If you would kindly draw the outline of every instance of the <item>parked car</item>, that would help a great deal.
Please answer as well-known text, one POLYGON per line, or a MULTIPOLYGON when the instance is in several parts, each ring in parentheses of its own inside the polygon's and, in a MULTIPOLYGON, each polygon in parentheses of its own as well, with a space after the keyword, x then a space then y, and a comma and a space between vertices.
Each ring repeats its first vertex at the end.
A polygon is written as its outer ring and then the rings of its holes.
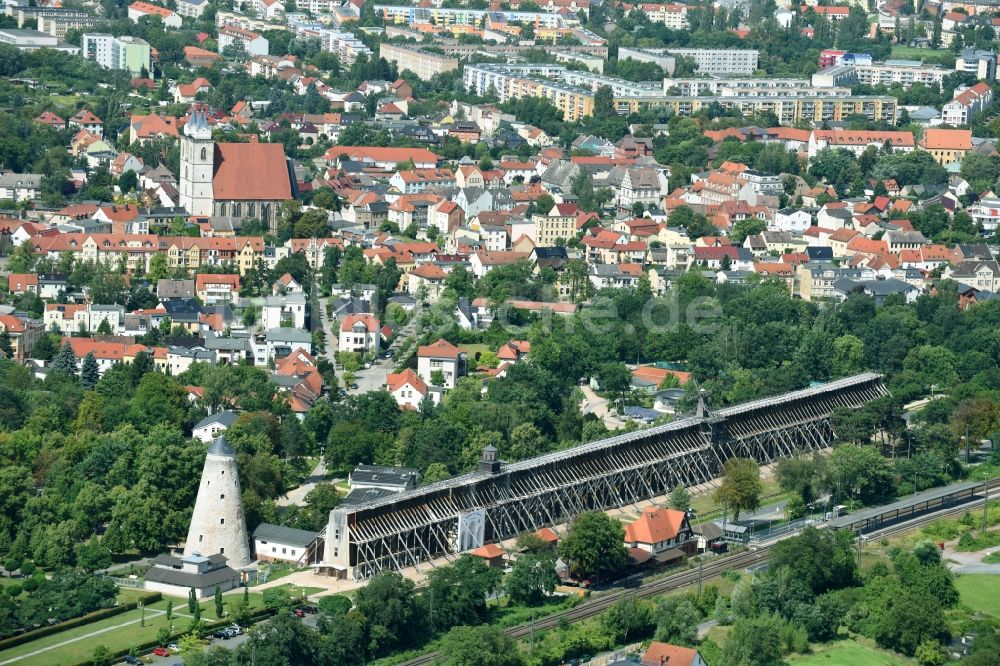
POLYGON ((229 634, 223 631, 217 631, 211 635, 212 637, 218 639, 227 640, 230 638, 229 634))
POLYGON ((135 656, 131 655, 126 655, 124 658, 124 662, 132 666, 141 666, 144 662, 139 658, 135 656))
POLYGON ((314 614, 318 612, 318 607, 314 605, 303 605, 301 608, 305 613, 314 614))
POLYGON ((158 647, 153 650, 152 654, 159 657, 166 657, 170 655, 170 651, 165 647, 158 647))
POLYGON ((175 653, 175 654, 180 652, 180 650, 179 646, 175 643, 169 643, 166 647, 170 652, 175 653))
POLYGON ((236 624, 232 624, 226 629, 233 631, 235 631, 237 635, 241 635, 244 633, 244 629, 238 625, 236 624))
POLYGON ((305 614, 305 611, 301 608, 295 608, 293 612, 295 616, 300 618, 304 618, 305 614))

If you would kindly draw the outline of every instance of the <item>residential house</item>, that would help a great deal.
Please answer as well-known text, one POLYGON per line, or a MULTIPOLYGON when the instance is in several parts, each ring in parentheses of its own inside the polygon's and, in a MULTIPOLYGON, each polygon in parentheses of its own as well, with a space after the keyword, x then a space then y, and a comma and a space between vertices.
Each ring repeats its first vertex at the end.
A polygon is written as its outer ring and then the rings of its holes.
POLYGON ((197 297, 205 304, 228 303, 239 300, 240 276, 236 274, 209 274, 201 273, 196 276, 195 289, 197 297))
POLYGON ((466 362, 466 353, 461 351, 456 347, 442 338, 429 345, 423 345, 418 348, 417 361, 417 374, 431 384, 435 384, 436 374, 441 372, 440 387, 447 389, 453 388, 457 379, 465 374, 466 362))
POLYGON ((644 509, 641 516, 634 521, 625 526, 625 544, 632 552, 641 550, 659 562, 669 562, 681 559, 694 548, 693 535, 686 512, 652 506, 644 509))
POLYGON ((371 314, 351 314, 344 317, 340 323, 338 347, 339 351, 350 351, 364 354, 374 354, 378 352, 382 335, 380 321, 371 314))
POLYGON ((0 314, 0 334, 6 333, 9 337, 13 354, 12 358, 17 361, 22 362, 28 357, 37 341, 44 333, 44 328, 42 323, 38 321, 19 317, 13 314, 0 314))
POLYGON ((298 329, 305 329, 306 305, 306 296, 302 291, 264 297, 265 301, 261 313, 261 324, 264 330, 281 327, 292 327, 298 329))
POLYGON ((229 410, 223 410, 213 414, 211 414, 198 422, 192 429, 192 437, 208 444, 212 443, 222 432, 224 432, 236 422, 238 415, 236 412, 229 410))
POLYGON ((406 409, 418 409, 421 401, 429 395, 436 405, 441 399, 441 392, 440 387, 430 387, 412 369, 408 368, 400 373, 394 373, 387 375, 387 389, 401 408, 406 409))
POLYGON ((696 649, 669 644, 658 641, 652 641, 644 653, 640 662, 640 666, 707 666, 707 664, 696 649))

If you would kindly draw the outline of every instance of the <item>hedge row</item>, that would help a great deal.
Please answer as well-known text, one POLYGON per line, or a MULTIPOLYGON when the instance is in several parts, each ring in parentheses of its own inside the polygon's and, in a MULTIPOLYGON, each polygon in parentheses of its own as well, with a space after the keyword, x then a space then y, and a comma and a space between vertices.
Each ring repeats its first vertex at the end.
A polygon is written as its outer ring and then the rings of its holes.
MULTIPOLYGON (((15 647, 47 636, 114 616, 137 608, 139 601, 97 610, 50 626, 46 626, 15 636, 0 640, 0 651, 15 647)), ((161 593, 155 592, 146 597, 143 602, 147 604, 155 603, 163 598, 161 593)))

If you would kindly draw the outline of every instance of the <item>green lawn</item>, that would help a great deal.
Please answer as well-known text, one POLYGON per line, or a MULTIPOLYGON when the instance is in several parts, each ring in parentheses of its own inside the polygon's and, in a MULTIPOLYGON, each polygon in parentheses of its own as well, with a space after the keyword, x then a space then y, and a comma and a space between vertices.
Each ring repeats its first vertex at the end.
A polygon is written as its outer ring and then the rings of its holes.
POLYGON ((894 45, 891 50, 891 58, 899 58, 935 62, 947 59, 954 59, 954 53, 947 49, 934 49, 913 47, 904 45, 894 45))
MULTIPOLYGON (((139 626, 143 611, 133 610, 103 620, 55 634, 0 652, 0 663, 19 656, 25 658, 13 663, 27 666, 60 666, 84 661, 90 657, 97 646, 103 644, 113 651, 124 650, 145 642, 154 640, 160 628, 172 624, 166 618, 167 598, 146 606, 145 626, 139 626), (28 655, 44 648, 52 648, 38 654, 28 655), (107 630, 95 635, 90 635, 101 630, 107 630), (60 645, 68 641, 73 641, 65 645, 60 645)), ((186 599, 174 597, 173 618, 172 622, 175 632, 181 633, 187 628, 191 620, 186 599)), ((212 598, 201 603, 203 621, 212 622, 217 619, 212 598)), ((318 593, 322 588, 283 585, 292 595, 298 595, 303 588, 306 594, 318 593)), ((263 607, 262 592, 251 592, 248 596, 252 608, 263 607)), ((149 593, 133 590, 122 590, 119 596, 124 601, 134 601, 137 595, 149 593)), ((224 595, 224 603, 227 608, 242 597, 242 591, 224 595)))
POLYGON ((813 654, 803 655, 795 655, 787 659, 787 663, 791 666, 910 666, 916 662, 900 655, 868 646, 851 639, 825 645, 815 646, 813 654))
POLYGON ((1000 575, 982 574, 966 574, 958 576, 956 584, 961 596, 961 603, 974 610, 983 612, 1000 619, 1000 575))
POLYGON ((475 355, 478 351, 481 354, 491 350, 484 344, 461 344, 457 347, 463 351, 467 352, 469 361, 471 362, 475 359, 475 355))

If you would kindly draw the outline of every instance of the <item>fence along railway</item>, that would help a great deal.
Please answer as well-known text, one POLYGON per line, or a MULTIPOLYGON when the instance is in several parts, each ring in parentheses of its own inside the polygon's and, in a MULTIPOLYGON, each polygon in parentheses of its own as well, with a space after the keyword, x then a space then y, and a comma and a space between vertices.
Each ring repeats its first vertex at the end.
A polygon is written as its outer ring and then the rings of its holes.
POLYGON ((664 425, 621 435, 510 464, 500 463, 493 448, 485 449, 478 471, 366 503, 338 507, 331 511, 320 570, 342 578, 367 579, 381 570, 420 566, 440 557, 451 559, 454 554, 543 527, 557 525, 584 511, 616 509, 668 493, 677 485, 694 486, 717 477, 728 458, 751 457, 762 463, 828 446, 835 440, 831 417, 837 407, 857 409, 886 394, 881 375, 867 373, 780 395, 745 403, 708 413, 700 403, 696 415, 664 425))

